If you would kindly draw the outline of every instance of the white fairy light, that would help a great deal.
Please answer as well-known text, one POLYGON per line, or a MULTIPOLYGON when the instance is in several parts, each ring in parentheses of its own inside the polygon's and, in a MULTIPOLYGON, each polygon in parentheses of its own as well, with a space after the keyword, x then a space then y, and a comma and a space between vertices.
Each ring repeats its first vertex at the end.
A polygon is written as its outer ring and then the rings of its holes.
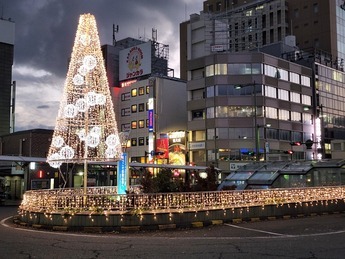
POLYGON ((100 142, 100 138, 98 134, 95 133, 91 133, 86 136, 86 142, 87 146, 88 146, 93 148, 98 146, 100 142))
POLYGON ((83 98, 81 98, 77 100, 75 106, 76 106, 78 111, 81 112, 85 112, 87 109, 87 101, 83 98))
POLYGON ((61 148, 59 153, 62 158, 67 159, 72 159, 74 156, 74 152, 73 148, 70 148, 72 147, 65 145, 67 146, 65 146, 61 148))
POLYGON ((97 61, 95 57, 91 55, 88 55, 84 57, 83 61, 83 65, 86 69, 91 70, 95 68, 97 64, 97 61))
POLYGON ((86 46, 89 45, 91 40, 89 35, 85 34, 83 34, 79 37, 81 38, 79 39, 82 44, 82 45, 86 46))
POLYGON ((78 135, 81 141, 84 141, 86 138, 86 133, 85 129, 79 129, 81 130, 77 130, 76 134, 78 135))
POLYGON ((53 136, 60 136, 65 142, 56 141, 52 143, 49 149, 48 156, 50 159, 52 154, 57 154, 61 153, 63 157, 59 159, 66 162, 71 156, 74 162, 78 163, 88 161, 100 161, 109 160, 110 157, 115 160, 119 160, 122 153, 122 149, 115 137, 109 142, 115 147, 111 147, 106 144, 106 136, 111 135, 117 136, 118 133, 113 103, 104 66, 102 53, 95 19, 93 15, 89 14, 85 14, 80 16, 78 28, 68 70, 62 99, 60 103, 60 107, 53 136), (71 149, 64 146, 68 145, 71 149))
POLYGON ((52 142, 52 146, 59 148, 62 147, 63 143, 64 145, 64 139, 60 136, 55 136, 54 138, 53 136, 52 142))
POLYGON ((97 104, 97 94, 95 92, 91 91, 92 92, 88 92, 87 95, 87 103, 89 106, 93 106, 97 104))
POLYGON ((116 154, 116 150, 112 147, 108 147, 105 152, 106 156, 106 158, 113 158, 116 154))
POLYGON ((72 80, 74 85, 79 86, 84 84, 84 79, 82 75, 78 74, 76 74, 73 78, 72 80))
POLYGON ((77 107, 76 106, 72 104, 67 104, 69 105, 66 105, 64 109, 64 113, 65 117, 70 118, 72 118, 76 116, 78 111, 77 107))
POLYGON ((120 144, 120 142, 119 137, 113 134, 109 135, 106 139, 106 143, 108 147, 114 147, 120 144))
POLYGON ((60 161, 62 158, 59 153, 55 153, 50 156, 49 156, 47 160, 48 160, 49 165, 54 168, 59 168, 61 166, 62 162, 60 161))
POLYGON ((90 131, 90 133, 93 133, 98 135, 99 136, 100 136, 102 131, 101 127, 97 126, 93 127, 90 131))
POLYGON ((100 105, 104 105, 106 102, 106 96, 102 94, 97 94, 96 99, 96 104, 100 105))
POLYGON ((78 69, 78 73, 83 76, 85 76, 88 72, 89 70, 83 65, 78 69))

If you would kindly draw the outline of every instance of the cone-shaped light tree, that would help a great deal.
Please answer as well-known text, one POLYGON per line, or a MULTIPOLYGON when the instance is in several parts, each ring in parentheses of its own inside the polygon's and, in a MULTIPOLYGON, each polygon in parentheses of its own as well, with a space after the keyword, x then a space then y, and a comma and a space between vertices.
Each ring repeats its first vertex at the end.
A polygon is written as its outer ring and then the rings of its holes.
MULTIPOLYGON (((84 163, 85 167, 83 171, 87 170, 86 163, 92 161, 116 161, 120 159, 122 154, 121 145, 116 123, 114 110, 104 65, 95 17, 90 14, 83 14, 80 17, 64 89, 63 96, 60 105, 52 140, 47 159, 48 163, 53 167, 58 168, 63 162, 78 163, 84 163)), ((84 185, 86 176, 84 171, 84 185)))

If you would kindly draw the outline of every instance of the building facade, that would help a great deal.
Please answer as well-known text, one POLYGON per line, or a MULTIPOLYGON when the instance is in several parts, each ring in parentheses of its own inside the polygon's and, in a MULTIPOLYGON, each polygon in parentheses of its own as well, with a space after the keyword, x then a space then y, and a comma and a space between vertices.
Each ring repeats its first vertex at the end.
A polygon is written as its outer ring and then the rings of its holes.
POLYGON ((15 104, 13 104, 13 88, 16 84, 12 84, 12 69, 14 54, 14 34, 15 26, 14 22, 9 20, 5 20, 1 18, 0 21, 0 94, 0 136, 3 135, 8 134, 12 131, 13 133, 14 124, 14 120, 15 119, 11 120, 11 115, 14 116, 14 106, 10 106, 15 104))
POLYGON ((230 161, 269 160, 313 159, 314 150, 308 150, 303 146, 292 146, 291 142, 304 142, 309 139, 313 139, 315 128, 312 111, 312 69, 266 54, 258 52, 248 52, 246 53, 221 53, 209 55, 202 59, 190 62, 188 73, 192 79, 187 82, 188 99, 187 103, 190 159, 197 164, 207 164, 214 163, 224 170, 229 170, 230 161), (288 153, 291 149, 293 154, 288 153))
POLYGON ((313 159, 332 158, 331 141, 345 139, 345 131, 343 108, 343 33, 344 1, 300 1, 294 0, 228 1, 204 0, 203 10, 198 14, 191 14, 190 20, 180 24, 181 67, 181 78, 187 79, 189 121, 188 132, 201 131, 192 133, 190 147, 192 161, 221 163, 223 159, 223 148, 229 159, 241 160, 249 158, 242 154, 261 154, 253 158, 258 160, 295 159, 313 159), (217 132, 217 128, 229 127, 228 135, 234 126, 239 128, 240 133, 245 132, 240 126, 244 120, 237 118, 244 116, 239 113, 228 113, 240 99, 240 106, 256 107, 253 112, 251 125, 248 129, 252 131, 251 135, 255 140, 249 148, 243 148, 248 140, 247 134, 237 134, 239 139, 234 138, 225 145, 217 132), (239 93, 234 90, 241 87, 253 85, 248 99, 234 98, 239 93), (232 90, 220 94, 216 87, 224 89, 224 85, 229 85, 232 90), (253 71, 253 65, 260 68, 256 74, 250 75, 253 71), (307 140, 313 141, 311 149, 305 144, 307 140), (220 95, 225 96, 211 98, 210 94, 215 96, 220 95), (276 101, 279 105, 273 104, 271 97, 276 101), (199 105, 194 96, 199 96, 199 105), (225 122, 220 117, 229 117, 225 122), (236 68, 243 66, 242 72, 236 68), (269 140, 275 135, 275 141, 269 140), (236 155, 231 155, 233 148, 236 155), (293 146, 296 141, 299 146, 293 146), (276 117, 273 122, 271 116, 276 117))
POLYGON ((123 139, 123 144, 130 162, 135 161, 139 162, 172 163, 172 157, 178 151, 183 153, 183 163, 179 160, 184 166, 186 162, 186 137, 187 121, 186 104, 187 100, 186 85, 186 81, 168 76, 172 70, 168 68, 169 51, 168 46, 151 40, 147 41, 138 40, 130 38, 126 38, 117 42, 115 46, 111 46, 107 45, 102 47, 108 76, 110 84, 119 132, 121 132, 123 139), (177 150, 174 154, 174 146, 177 150))

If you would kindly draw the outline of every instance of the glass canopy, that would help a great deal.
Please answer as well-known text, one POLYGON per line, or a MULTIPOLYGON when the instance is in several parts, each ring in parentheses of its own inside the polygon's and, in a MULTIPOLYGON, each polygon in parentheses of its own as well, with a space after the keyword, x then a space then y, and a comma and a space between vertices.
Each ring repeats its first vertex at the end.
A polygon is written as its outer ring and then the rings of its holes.
MULTIPOLYGON (((319 161, 283 161, 261 162, 256 162, 250 163, 239 168, 224 179, 217 189, 221 190, 234 189, 240 190, 245 189, 282 188, 286 188, 300 186, 310 186, 314 184, 318 185, 316 181, 312 182, 314 178, 324 177, 328 178, 326 174, 335 174, 339 175, 340 183, 345 181, 345 172, 343 168, 345 165, 345 160, 321 160, 319 161)), ((322 182, 322 185, 330 185, 333 183, 322 182)))

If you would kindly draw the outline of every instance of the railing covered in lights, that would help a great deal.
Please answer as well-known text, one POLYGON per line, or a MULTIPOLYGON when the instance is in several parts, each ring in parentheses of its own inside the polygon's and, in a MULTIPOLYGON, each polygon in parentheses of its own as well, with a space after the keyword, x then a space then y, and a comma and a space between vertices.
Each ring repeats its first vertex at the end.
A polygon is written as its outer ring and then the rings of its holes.
POLYGON ((49 213, 68 213, 73 214, 87 212, 85 213, 95 212, 103 214, 112 213, 124 213, 133 211, 150 212, 156 213, 170 211, 182 212, 187 211, 213 210, 234 208, 273 205, 294 204, 309 202, 325 202, 341 200, 345 200, 345 186, 329 186, 325 187, 305 188, 278 189, 256 190, 226 191, 204 192, 151 193, 149 194, 132 194, 120 195, 116 194, 116 187, 97 187, 87 188, 87 193, 83 188, 77 189, 63 189, 27 191, 24 195, 20 208, 22 211, 49 213))

